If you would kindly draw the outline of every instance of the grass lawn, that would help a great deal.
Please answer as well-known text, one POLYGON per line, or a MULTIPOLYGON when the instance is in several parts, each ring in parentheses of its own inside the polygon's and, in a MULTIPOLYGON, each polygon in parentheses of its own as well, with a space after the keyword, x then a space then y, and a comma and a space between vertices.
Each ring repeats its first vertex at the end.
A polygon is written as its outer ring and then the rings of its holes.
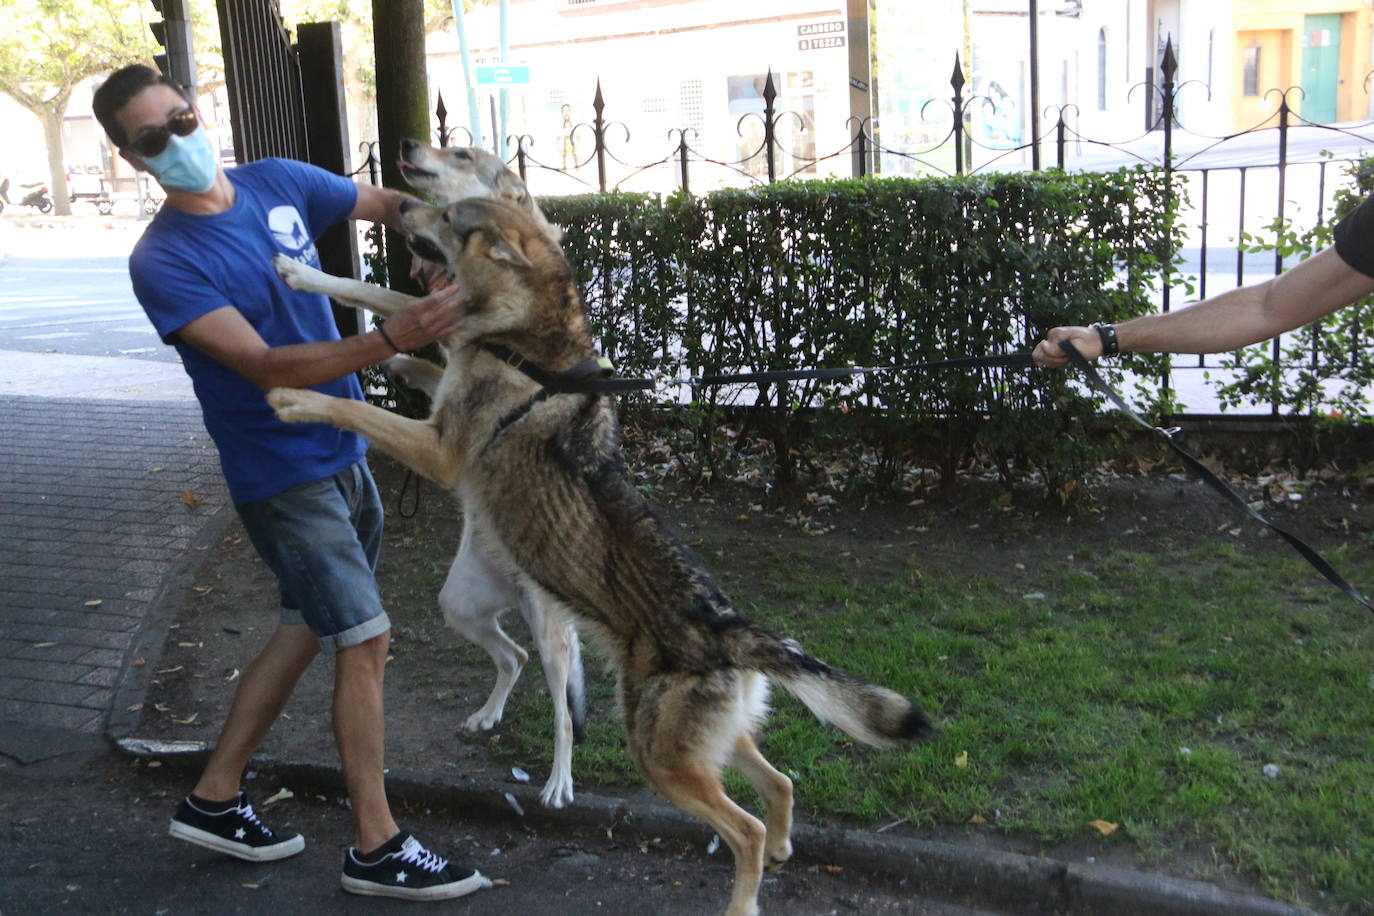
MULTIPOLYGON (((1032 552, 1019 563, 956 549, 915 552, 893 544, 880 564, 816 538, 812 550, 787 549, 717 562, 740 550, 723 527, 689 535, 744 613, 803 643, 816 657, 918 698, 942 730, 938 739, 907 752, 872 751, 817 723, 801 705, 779 691, 764 735, 766 756, 795 778, 801 817, 872 827, 898 822, 927 831, 983 831, 1027 851, 1129 852, 1131 860, 1209 880, 1237 874, 1275 896, 1331 909, 1369 910, 1374 899, 1374 619, 1272 539, 1249 544, 1205 533, 1166 542, 1094 537, 1090 527, 1066 550, 1062 534, 1043 542, 1025 519, 1020 532, 1032 552)), ((624 755, 607 682, 594 681, 590 737, 575 751, 574 774, 580 787, 640 782, 624 755)), ((548 698, 532 668, 506 715, 506 746, 523 760, 550 759, 548 698)), ((1327 552, 1336 567, 1357 583, 1374 582, 1367 544, 1327 552)), ((732 774, 732 795, 754 805, 749 788, 732 774)))

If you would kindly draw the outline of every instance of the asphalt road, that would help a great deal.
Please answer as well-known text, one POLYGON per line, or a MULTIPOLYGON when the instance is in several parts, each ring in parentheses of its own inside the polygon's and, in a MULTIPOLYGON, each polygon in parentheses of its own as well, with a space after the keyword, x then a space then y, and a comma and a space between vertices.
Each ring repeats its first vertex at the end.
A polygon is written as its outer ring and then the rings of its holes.
MULTIPOLYGON (((250 864, 168 838, 167 822, 191 774, 118 755, 91 735, 84 744, 56 757, 24 765, 0 755, 0 910, 7 916, 61 912, 87 914, 391 913, 432 911, 539 916, 600 913, 693 916, 721 911, 727 899, 733 870, 728 850, 708 851, 684 843, 605 833, 547 835, 525 828, 516 817, 497 822, 476 820, 461 812, 422 809, 397 811, 398 820, 437 853, 475 867, 501 884, 459 900, 427 904, 348 895, 339 888, 339 875, 351 820, 337 799, 301 794, 270 807, 258 806, 266 823, 299 831, 308 840, 304 853, 276 863, 250 864)), ((878 876, 794 862, 765 881, 760 900, 764 912, 802 916, 862 914, 912 914, 916 916, 976 916, 990 912, 925 898, 898 876, 878 876)), ((249 782, 259 803, 282 787, 249 782)))
POLYGON ((0 350, 133 359, 177 363, 176 351, 163 345, 135 300, 128 275, 127 256, 146 223, 132 219, 103 219, 92 217, 72 219, 51 229, 0 223, 0 350))

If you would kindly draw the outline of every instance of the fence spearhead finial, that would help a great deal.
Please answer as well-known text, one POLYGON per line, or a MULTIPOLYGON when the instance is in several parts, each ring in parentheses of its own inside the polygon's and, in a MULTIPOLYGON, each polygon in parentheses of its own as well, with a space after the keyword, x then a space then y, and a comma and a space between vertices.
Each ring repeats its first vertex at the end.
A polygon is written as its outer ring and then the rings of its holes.
POLYGON ((599 76, 596 85, 596 90, 593 105, 594 110, 598 119, 600 118, 605 106, 599 76))
POLYGON ((778 94, 775 87, 773 79, 773 74, 770 67, 767 74, 765 85, 763 91, 763 95, 766 104, 770 109, 778 94))
POLYGON ((956 97, 960 95, 966 82, 961 60, 960 53, 956 51, 954 68, 950 82, 956 97))
POLYGON ((1172 42, 1172 36, 1169 36, 1167 40, 1163 59, 1161 64, 1161 68, 1165 79, 1170 82, 1173 82, 1178 69, 1178 63, 1172 42))

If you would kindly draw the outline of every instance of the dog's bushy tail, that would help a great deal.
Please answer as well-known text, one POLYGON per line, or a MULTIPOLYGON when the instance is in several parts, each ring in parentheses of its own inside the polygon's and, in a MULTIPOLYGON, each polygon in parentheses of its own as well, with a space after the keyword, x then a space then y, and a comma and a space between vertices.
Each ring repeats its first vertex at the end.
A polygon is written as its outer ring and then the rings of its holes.
POLYGON ((763 673, 770 681, 795 696, 822 721, 833 724, 856 739, 872 746, 886 748, 901 747, 934 735, 936 729, 918 706, 907 698, 889 689, 871 684, 830 666, 806 653, 796 641, 783 638, 759 626, 747 624, 735 630, 736 662, 740 667, 763 673))

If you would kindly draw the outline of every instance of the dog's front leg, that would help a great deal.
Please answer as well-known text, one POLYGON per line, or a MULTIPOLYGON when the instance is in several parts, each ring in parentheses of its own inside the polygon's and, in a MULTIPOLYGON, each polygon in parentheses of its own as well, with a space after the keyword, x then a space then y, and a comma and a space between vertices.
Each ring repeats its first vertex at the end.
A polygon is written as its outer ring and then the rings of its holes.
POLYGON ((378 285, 332 275, 311 267, 279 253, 273 259, 274 268, 281 279, 293 290, 321 293, 350 306, 364 308, 386 317, 391 315, 413 301, 413 297, 378 285))
POLYGON ((306 389, 275 388, 267 393, 267 400, 276 411, 277 417, 284 422, 322 422, 363 435, 372 443, 413 470, 449 491, 456 486, 463 462, 460 448, 455 443, 441 444, 438 428, 431 421, 408 419, 361 401, 330 396, 306 389))

